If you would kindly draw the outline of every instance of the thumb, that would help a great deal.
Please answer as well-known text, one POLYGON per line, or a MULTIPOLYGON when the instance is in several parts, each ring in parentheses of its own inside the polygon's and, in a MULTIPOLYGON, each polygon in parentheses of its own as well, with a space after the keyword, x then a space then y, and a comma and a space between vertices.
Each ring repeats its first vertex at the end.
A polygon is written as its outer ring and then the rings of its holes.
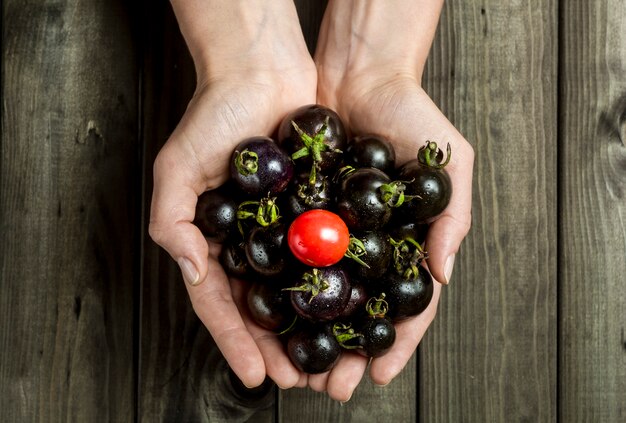
POLYGON ((450 202, 441 215, 431 222, 426 241, 426 249, 429 255, 427 262, 432 275, 437 281, 448 285, 453 271, 455 256, 463 240, 470 230, 471 224, 472 182, 472 173, 474 157, 473 149, 460 135, 451 141, 455 154, 446 168, 452 181, 453 190, 450 202))
POLYGON ((445 213, 430 225, 426 242, 426 248, 428 252, 428 267, 431 273, 436 280, 444 284, 448 284, 452 274, 456 254, 462 241, 469 231, 470 225, 470 220, 468 215, 466 219, 458 219, 453 216, 445 213))
POLYGON ((163 149, 159 154, 154 164, 154 186, 149 227, 149 234, 155 242, 164 248, 179 265, 184 279, 189 285, 196 285, 205 280, 208 269, 209 246, 201 232, 193 223, 199 188, 194 186, 194 178, 186 170, 183 174, 180 167, 176 165, 177 161, 171 154, 172 150, 163 149))

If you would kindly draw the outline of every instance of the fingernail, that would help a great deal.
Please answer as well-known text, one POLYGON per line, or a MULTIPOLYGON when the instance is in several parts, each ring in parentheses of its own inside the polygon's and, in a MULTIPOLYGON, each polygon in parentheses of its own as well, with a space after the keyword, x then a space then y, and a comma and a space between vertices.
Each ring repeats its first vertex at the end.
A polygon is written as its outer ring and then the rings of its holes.
POLYGON ((352 396, 352 393, 349 398, 344 401, 340 401, 340 403, 342 406, 349 402, 352 396))
POLYGON ((188 259, 182 256, 178 261, 179 266, 181 270, 185 282, 193 286, 198 285, 200 281, 199 274, 192 262, 188 259))
POLYGON ((444 266, 445 284, 449 284, 454 265, 455 259, 455 254, 451 254, 453 255, 448 256, 444 266))

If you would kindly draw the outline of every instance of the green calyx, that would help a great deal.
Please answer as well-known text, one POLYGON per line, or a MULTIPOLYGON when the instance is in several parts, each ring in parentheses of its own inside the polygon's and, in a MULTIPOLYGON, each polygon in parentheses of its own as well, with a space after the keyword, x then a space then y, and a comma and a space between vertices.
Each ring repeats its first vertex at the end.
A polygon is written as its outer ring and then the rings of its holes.
POLYGON ((319 269, 313 268, 311 272, 304 273, 303 277, 304 283, 298 286, 287 288, 283 288, 283 290, 291 291, 306 292, 310 292, 311 296, 309 300, 309 303, 320 293, 328 289, 330 285, 326 280, 322 278, 319 269))
POLYGON ((331 149, 326 142, 326 132, 328 128, 329 118, 327 117, 324 123, 318 131, 312 136, 306 133, 293 121, 291 122, 293 127, 299 136, 304 145, 304 147, 292 154, 292 159, 295 160, 307 156, 311 156, 314 163, 322 162, 321 152, 328 151, 339 153, 342 151, 335 149, 331 149))
POLYGON ((405 193, 406 187, 405 182, 399 181, 394 181, 387 184, 384 184, 379 187, 379 192, 381 201, 389 207, 394 208, 399 207, 406 202, 413 200, 415 198, 421 198, 418 196, 406 195, 405 193))
POLYGON ((336 339, 341 347, 345 349, 353 349, 362 348, 361 341, 364 336, 360 333, 356 333, 349 323, 348 325, 339 322, 333 325, 333 334, 336 339))
POLYGON ((411 238, 405 238, 399 241, 392 239, 390 241, 394 249, 393 252, 393 264, 397 273, 407 279, 416 278, 419 273, 419 266, 422 261, 428 257, 428 254, 418 242, 411 238))
POLYGON ((278 221, 280 217, 278 206, 277 206, 275 197, 266 197, 259 201, 245 201, 239 204, 237 212, 238 225, 240 233, 243 233, 243 229, 241 223, 244 220, 253 219, 260 225, 264 227, 268 226, 278 221))
POLYGON ((381 318, 385 317, 389 307, 387 302, 385 299, 385 293, 381 293, 379 298, 374 297, 370 298, 366 304, 366 310, 369 316, 373 318, 381 318))
POLYGON ((449 143, 447 145, 446 158, 443 162, 444 155, 443 151, 439 149, 436 142, 431 141, 427 141, 425 145, 419 149, 418 154, 418 159, 420 163, 428 167, 436 169, 442 169, 449 163, 451 156, 451 147, 449 143))
POLYGON ((328 202, 328 199, 324 199, 320 194, 326 190, 328 182, 326 177, 322 176, 314 176, 314 180, 307 183, 299 184, 297 191, 297 196, 304 201, 305 204, 310 205, 316 202, 328 202))
POLYGON ((350 239, 349 244, 344 256, 349 258, 353 260, 359 264, 369 269, 370 267, 367 263, 362 260, 361 257, 367 254, 363 241, 357 238, 350 234, 350 239))
POLYGON ((237 170, 241 175, 248 176, 254 174, 258 171, 258 154, 246 149, 241 152, 237 151, 235 153, 235 166, 237 170))

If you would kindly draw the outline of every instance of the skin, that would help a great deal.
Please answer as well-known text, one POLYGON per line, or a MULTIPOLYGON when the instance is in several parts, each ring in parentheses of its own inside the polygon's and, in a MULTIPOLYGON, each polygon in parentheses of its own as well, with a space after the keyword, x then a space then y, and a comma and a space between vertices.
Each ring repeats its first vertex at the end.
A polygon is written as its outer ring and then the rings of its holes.
MULTIPOLYGON (((470 227, 472 149, 421 88, 420 81, 442 6, 442 0, 391 0, 383 2, 330 1, 322 24, 314 63, 307 51, 293 2, 289 0, 232 2, 213 0, 171 0, 181 30, 193 58, 198 78, 196 92, 179 124, 158 155, 154 165, 154 183, 149 232, 154 241, 163 247, 181 267, 193 308, 214 339, 236 375, 249 387, 259 386, 267 374, 282 388, 309 386, 339 401, 347 401, 367 370, 369 360, 355 354, 345 354, 329 373, 307 376, 292 366, 276 336, 253 323, 245 308, 245 285, 236 280, 229 281, 218 262, 219 246, 207 243, 193 221, 197 196, 224 183, 228 174, 228 159, 235 145, 246 137, 270 134, 288 112, 300 106, 317 102, 336 110, 353 133, 376 133, 394 141, 398 165, 412 158, 426 138, 452 144, 453 157, 447 168, 455 188, 450 205, 432 225, 427 242, 430 255, 428 265, 436 280, 447 284, 446 260, 453 256, 470 227), (407 44, 407 38, 420 41, 407 44)), ((396 325, 397 341, 387 354, 370 362, 369 375, 376 384, 386 385, 403 369, 435 315, 442 286, 436 282, 433 300, 423 314, 396 325)))

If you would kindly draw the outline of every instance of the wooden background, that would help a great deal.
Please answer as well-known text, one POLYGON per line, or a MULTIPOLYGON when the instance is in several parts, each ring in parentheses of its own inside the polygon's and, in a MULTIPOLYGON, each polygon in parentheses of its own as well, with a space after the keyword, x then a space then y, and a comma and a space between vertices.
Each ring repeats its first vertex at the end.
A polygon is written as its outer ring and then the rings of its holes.
MULTIPOLYGON (((626 422, 626 2, 622 0, 447 0, 424 78, 425 89, 476 149, 472 231, 461 248, 451 285, 444 289, 436 319, 404 373, 384 389, 364 381, 348 404, 341 405, 308 390, 241 392, 229 378, 223 360, 192 311, 176 265, 147 235, 152 160, 180 117, 194 89, 193 68, 167 0, 131 2, 120 0, 3 0, 2 7, 2 141, 0 147, 0 421, 285 422, 626 422)), ((297 4, 309 47, 313 50, 324 1, 298 0, 297 4)))

